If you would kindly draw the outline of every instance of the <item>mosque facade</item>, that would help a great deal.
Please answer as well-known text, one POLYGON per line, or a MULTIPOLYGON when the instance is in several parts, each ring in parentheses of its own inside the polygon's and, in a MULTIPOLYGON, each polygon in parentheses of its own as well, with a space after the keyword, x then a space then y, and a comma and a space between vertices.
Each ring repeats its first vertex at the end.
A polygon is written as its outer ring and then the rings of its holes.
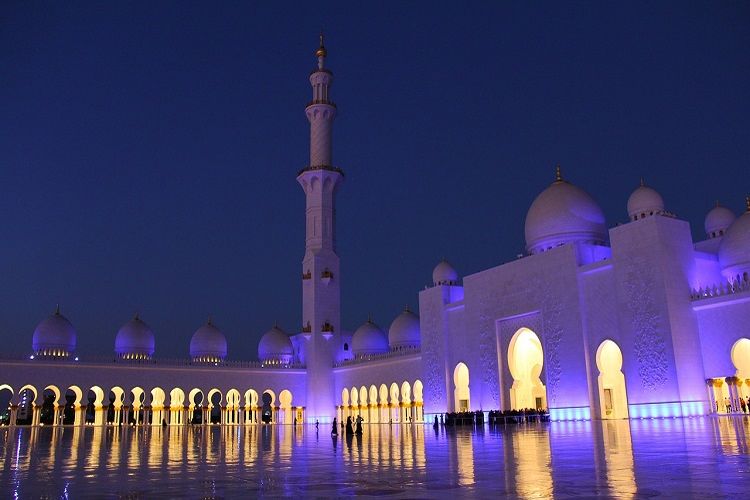
POLYGON ((310 124, 310 161, 296 176, 306 198, 305 251, 302 264, 303 323, 291 336, 276 325, 259 340, 258 361, 229 361, 226 337, 210 319, 192 335, 189 360, 156 359, 154 331, 136 315, 116 333, 114 353, 98 357, 76 356, 77 332, 59 309, 35 328, 29 355, 0 358, 0 390, 11 394, 5 424, 84 424, 181 425, 210 422, 224 424, 324 422, 358 415, 371 423, 421 422, 446 412, 534 409, 548 411, 552 420, 610 419, 699 415, 737 411, 750 396, 750 198, 742 216, 718 204, 705 216, 705 240, 693 241, 690 224, 667 211, 659 192, 641 183, 626 202, 629 222, 607 229, 604 213, 591 196, 558 174, 530 205, 525 222, 526 256, 461 278, 445 260, 434 267, 431 284, 419 293, 419 311, 403 310, 385 331, 369 320, 352 333, 341 326, 340 260, 336 252, 335 199, 345 175, 332 161, 332 132, 337 110, 330 93, 334 75, 325 65, 327 53, 321 36, 316 68, 309 77, 314 95, 304 110, 310 124))

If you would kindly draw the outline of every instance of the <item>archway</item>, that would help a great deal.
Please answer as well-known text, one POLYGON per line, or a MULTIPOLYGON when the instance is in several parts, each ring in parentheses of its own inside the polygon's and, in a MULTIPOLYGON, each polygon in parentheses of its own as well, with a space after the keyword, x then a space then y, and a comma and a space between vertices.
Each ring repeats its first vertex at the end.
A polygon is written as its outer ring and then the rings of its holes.
POLYGON ((747 399, 750 395, 750 339, 746 338, 741 338, 736 341, 731 350, 731 358, 736 370, 735 376, 737 380, 738 395, 747 401, 747 399))
POLYGON ((272 390, 268 389, 264 391, 262 396, 261 419, 263 423, 271 423, 275 421, 274 416, 274 410, 273 406, 275 402, 275 394, 272 390))
POLYGON ((183 390, 179 388, 173 388, 170 392, 169 415, 169 419, 168 423, 171 425, 180 425, 184 423, 183 419, 184 411, 185 394, 183 390))
POLYGON ((348 388, 342 388, 342 400, 341 411, 339 417, 339 422, 342 423, 346 420, 346 418, 350 416, 349 397, 349 392, 348 388))
POLYGON ((13 391, 11 387, 5 383, 0 386, 0 425, 9 425, 16 422, 11 422, 13 415, 12 409, 13 391))
POLYGON ((454 410, 457 412, 467 412, 470 408, 470 401, 469 370, 466 364, 462 362, 459 362, 454 369, 453 375, 454 385, 454 410))
POLYGON ((390 403, 389 407, 390 409, 389 422, 399 422, 399 386, 395 382, 390 385, 390 403))
POLYGON ((413 410, 413 406, 411 398, 411 387, 408 381, 403 381, 401 388, 401 416, 400 420, 403 422, 412 422, 414 419, 413 410))
POLYGON ((259 397, 257 392, 253 389, 248 389, 245 393, 244 397, 245 399, 245 423, 258 423, 258 407, 259 397))
POLYGON ((546 388, 540 379, 544 360, 542 347, 539 337, 531 330, 527 328, 521 328, 514 335, 509 345, 508 354, 508 366, 513 378, 513 383, 510 390, 511 400, 511 408, 515 410, 530 409, 542 410, 547 408, 546 388))
POLYGON ((19 396, 16 424, 21 425, 31 425, 33 422, 34 412, 34 408, 37 398, 37 389, 30 385, 26 385, 21 388, 18 394, 19 396))
POLYGON ((209 423, 213 424, 217 424, 221 423, 222 419, 222 412, 221 410, 223 395, 219 389, 213 387, 208 393, 207 398, 209 410, 209 423))
POLYGON ((389 404, 388 397, 389 395, 388 388, 385 384, 381 384, 378 391, 379 395, 379 418, 380 422, 385 423, 389 422, 389 404))
POLYGON ((151 390, 151 414, 150 421, 151 425, 161 425, 166 423, 164 404, 166 399, 166 394, 164 390, 159 387, 156 387, 151 390))
POLYGON ((352 387, 350 391, 351 409, 351 416, 354 421, 358 415, 359 417, 359 392, 356 387, 352 387))
POLYGON ((368 399, 369 403, 368 410, 369 416, 368 420, 372 423, 377 423, 381 420, 379 419, 378 404, 378 391, 376 385, 371 385, 369 389, 369 395, 368 399))
POLYGON ((140 387, 133 387, 130 392, 130 408, 128 412, 128 422, 134 425, 141 425, 144 421, 144 408, 146 397, 144 389, 140 387))
POLYGON ((415 420, 418 422, 424 422, 423 405, 423 383, 419 379, 414 382, 413 390, 414 394, 415 414, 415 420))
POLYGON ((198 388, 193 388, 188 395, 190 418, 190 424, 203 424, 203 404, 205 397, 202 390, 198 388))
POLYGON ((280 417, 279 421, 283 424, 292 424, 294 419, 292 409, 292 395, 290 391, 285 389, 281 391, 279 395, 280 411, 280 417))
POLYGON ((360 409, 359 414, 363 419, 370 420, 368 412, 369 412, 368 399, 368 391, 365 386, 361 386, 359 390, 359 407, 360 409), (365 415, 362 414, 365 413, 365 415))
POLYGON ((599 346, 596 353, 596 364, 599 370, 598 385, 601 415, 602 419, 628 418, 628 410, 625 378, 622 369, 623 360, 621 351, 618 345, 612 340, 605 340, 599 346))
POLYGON ((97 425, 102 425, 104 422, 104 418, 105 414, 103 405, 104 401, 104 390, 98 386, 92 386, 87 393, 86 400, 87 402, 85 418, 85 422, 97 425))
POLYGON ((40 410, 39 423, 45 425, 56 425, 60 424, 60 418, 58 406, 60 401, 60 389, 53 385, 49 385, 43 390, 42 399, 42 405, 40 410))
POLYGON ((226 395, 226 407, 224 423, 227 424, 239 424, 239 418, 241 395, 237 389, 230 389, 226 395))

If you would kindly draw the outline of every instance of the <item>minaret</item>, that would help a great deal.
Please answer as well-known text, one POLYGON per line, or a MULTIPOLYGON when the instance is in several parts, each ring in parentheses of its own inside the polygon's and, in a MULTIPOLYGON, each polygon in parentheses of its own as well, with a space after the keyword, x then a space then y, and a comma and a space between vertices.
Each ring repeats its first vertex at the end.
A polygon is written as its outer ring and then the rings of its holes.
POLYGON ((304 355, 307 371, 306 415, 309 422, 319 418, 323 423, 335 415, 335 399, 333 379, 333 365, 340 343, 340 276, 339 259, 335 251, 335 196, 337 188, 343 179, 343 172, 332 165, 332 127, 336 114, 336 107, 329 97, 334 74, 325 67, 326 51, 321 33, 319 48, 315 51, 319 65, 311 74, 309 79, 313 90, 313 97, 305 110, 310 126, 310 164, 298 173, 297 179, 306 194, 306 244, 302 270, 304 355))

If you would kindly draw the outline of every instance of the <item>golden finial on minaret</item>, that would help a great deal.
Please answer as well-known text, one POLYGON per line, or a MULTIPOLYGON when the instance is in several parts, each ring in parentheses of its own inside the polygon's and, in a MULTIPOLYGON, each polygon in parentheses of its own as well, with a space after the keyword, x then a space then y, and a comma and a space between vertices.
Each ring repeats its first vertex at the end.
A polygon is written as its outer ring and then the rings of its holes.
POLYGON ((322 30, 319 36, 319 42, 320 44, 318 49, 316 50, 315 55, 320 58, 321 57, 326 57, 327 53, 326 49, 324 45, 324 36, 322 32, 322 30))
POLYGON ((55 315, 59 315, 61 314, 60 311, 60 307, 59 302, 56 306, 55 315))
POLYGON ((560 164, 557 164, 556 167, 556 171, 555 175, 556 177, 555 182, 562 182, 564 181, 561 173, 561 168, 560 164))
POLYGON ((750 196, 746 196, 746 212, 750 212, 750 196))
POLYGON ((640 180, 640 186, 643 187, 645 186, 645 182, 643 177, 641 177, 640 180))

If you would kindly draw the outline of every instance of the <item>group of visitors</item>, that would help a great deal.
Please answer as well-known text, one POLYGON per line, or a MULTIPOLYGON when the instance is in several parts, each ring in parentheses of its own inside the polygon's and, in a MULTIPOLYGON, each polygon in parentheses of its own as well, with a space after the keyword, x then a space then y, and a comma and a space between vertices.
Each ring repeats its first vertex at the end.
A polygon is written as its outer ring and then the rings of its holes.
MULTIPOLYGON (((357 416, 354 422, 351 417, 347 417, 346 425, 341 421, 341 428, 345 431, 346 436, 359 435, 363 434, 362 422, 365 420, 361 416, 357 416)), ((331 435, 336 436, 338 435, 338 423, 336 418, 334 418, 332 424, 331 435)))
MULTIPOLYGON (((727 412, 725 413, 750 413, 750 397, 744 398, 740 397, 736 399, 725 398, 723 404, 723 408, 721 408, 727 412)), ((719 401, 715 401, 715 407, 717 414, 720 409, 720 405, 719 401)))
MULTIPOLYGON (((537 409, 527 408, 520 410, 492 410, 488 412, 488 422, 490 426, 501 424, 515 424, 529 422, 544 422, 549 421, 549 415, 547 411, 537 409)), ((449 426, 466 425, 483 425, 485 417, 482 411, 469 411, 465 412, 457 412, 442 414, 439 415, 439 425, 438 422, 438 416, 434 416, 433 428, 445 425, 449 426)))

